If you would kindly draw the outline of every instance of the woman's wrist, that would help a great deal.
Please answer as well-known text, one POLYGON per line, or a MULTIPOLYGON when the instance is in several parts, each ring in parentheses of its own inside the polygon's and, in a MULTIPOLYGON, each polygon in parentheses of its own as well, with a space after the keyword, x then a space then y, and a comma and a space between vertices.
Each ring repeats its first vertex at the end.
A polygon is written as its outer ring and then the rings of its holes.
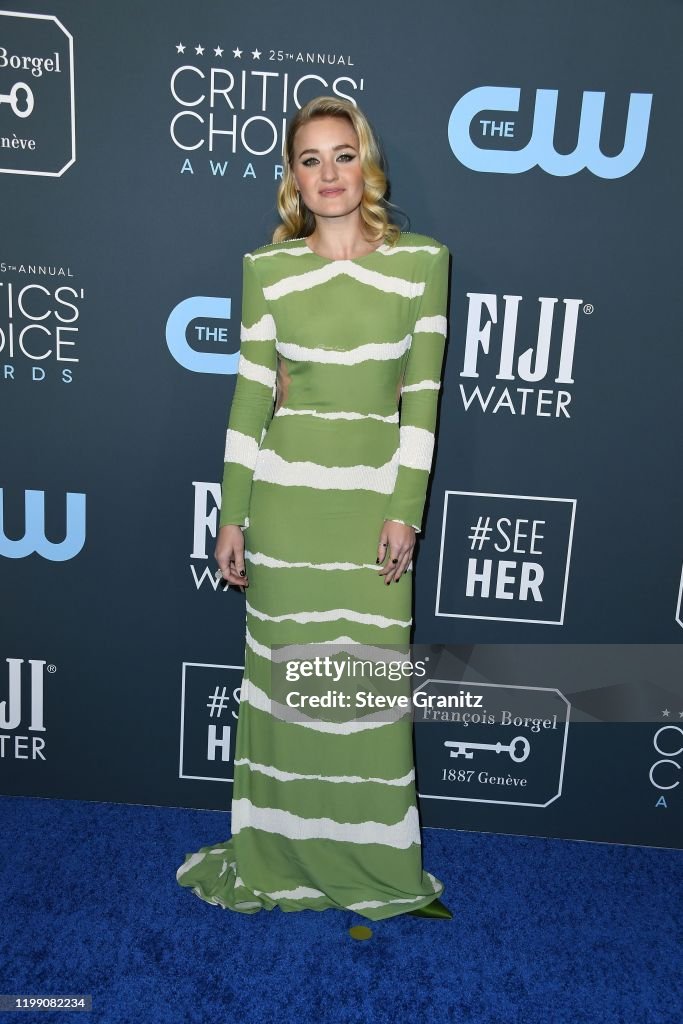
POLYGON ((418 532, 418 528, 413 525, 415 524, 408 523, 404 521, 395 519, 388 519, 384 522, 393 522, 408 526, 416 532, 418 532))

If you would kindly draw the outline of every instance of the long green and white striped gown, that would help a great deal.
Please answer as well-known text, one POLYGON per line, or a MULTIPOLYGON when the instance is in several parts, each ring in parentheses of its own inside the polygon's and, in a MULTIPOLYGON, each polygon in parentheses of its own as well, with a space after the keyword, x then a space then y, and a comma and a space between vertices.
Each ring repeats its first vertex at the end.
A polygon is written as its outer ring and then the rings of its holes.
POLYGON ((314 253, 304 237, 265 245, 244 255, 240 353, 237 379, 227 427, 220 522, 243 527, 247 573, 245 666, 236 736, 231 838, 187 854, 176 879, 206 902, 248 914, 278 906, 282 911, 345 909, 377 921, 426 905, 443 892, 444 884, 423 868, 413 757, 411 712, 375 723, 357 712, 346 721, 284 721, 270 695, 272 645, 334 645, 351 652, 378 645, 408 651, 412 613, 413 564, 397 582, 386 585, 375 559, 384 519, 410 524, 420 531, 431 462, 447 325, 448 248, 425 234, 402 232, 398 241, 359 258, 332 260, 314 253))

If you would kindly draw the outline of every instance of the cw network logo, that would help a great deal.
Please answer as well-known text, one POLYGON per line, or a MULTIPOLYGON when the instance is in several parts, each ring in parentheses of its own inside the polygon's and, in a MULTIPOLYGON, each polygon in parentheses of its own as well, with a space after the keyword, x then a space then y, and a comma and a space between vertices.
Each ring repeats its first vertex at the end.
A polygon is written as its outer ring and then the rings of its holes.
POLYGON ((81 493, 66 492, 66 535, 61 542, 53 542, 46 539, 45 520, 45 492, 37 490, 25 490, 25 524, 23 537, 16 539, 8 538, 5 532, 4 509, 4 491, 0 487, 0 556, 14 559, 23 558, 35 553, 46 559, 53 561, 65 561, 75 557, 83 548, 86 534, 85 517, 86 495, 81 493))
MULTIPOLYGON (((558 90, 537 89, 532 128, 528 143, 521 149, 495 149, 473 143, 470 133, 471 126, 480 113, 519 110, 520 88, 483 86, 467 92, 453 107, 448 124, 448 142, 455 156, 464 166, 480 172, 518 174, 537 166, 554 176, 568 176, 586 168, 600 178, 613 179, 627 175, 640 163, 645 151, 652 100, 652 93, 630 93, 623 149, 618 155, 606 156, 599 149, 604 110, 605 92, 589 91, 583 93, 576 148, 571 153, 561 154, 553 148, 557 110, 558 90)), ((515 120, 478 118, 479 134, 483 140, 515 138, 515 120)))
POLYGON ((239 342, 236 351, 228 354, 197 350, 188 341, 188 328, 193 341, 198 344, 226 343, 230 340, 228 328, 224 325, 216 326, 207 325, 205 321, 212 319, 223 322, 231 318, 231 299, 226 297, 206 296, 192 296, 182 301, 171 311, 166 326, 166 342, 172 356, 184 368, 199 373, 236 374, 239 361, 239 342))

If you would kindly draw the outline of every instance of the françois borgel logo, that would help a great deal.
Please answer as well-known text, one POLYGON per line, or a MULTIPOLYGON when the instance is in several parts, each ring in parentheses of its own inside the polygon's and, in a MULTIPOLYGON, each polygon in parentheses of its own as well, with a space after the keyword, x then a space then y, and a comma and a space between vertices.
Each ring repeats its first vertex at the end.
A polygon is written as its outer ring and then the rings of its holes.
POLYGON ((420 798, 427 799, 546 807, 561 797, 571 706, 559 689, 478 682, 428 679, 416 689, 423 691, 417 723, 426 723, 416 730, 416 752, 421 768, 420 798), (481 698, 474 710, 445 709, 445 698, 464 686, 470 694, 481 698))
POLYGON ((73 38, 56 16, 0 10, 0 173, 60 176, 75 162, 75 109, 73 59, 73 38))

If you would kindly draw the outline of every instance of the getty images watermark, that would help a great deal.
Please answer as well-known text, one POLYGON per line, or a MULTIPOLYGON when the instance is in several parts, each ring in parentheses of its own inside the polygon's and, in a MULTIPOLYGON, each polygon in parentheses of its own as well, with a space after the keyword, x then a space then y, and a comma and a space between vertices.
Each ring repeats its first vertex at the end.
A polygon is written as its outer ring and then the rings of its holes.
MULTIPOLYGON (((402 719, 428 721, 431 709, 465 709, 472 714, 482 707, 482 695, 464 688, 446 694, 430 692, 425 686, 430 674, 428 647, 422 657, 415 657, 415 650, 405 646, 371 645, 340 641, 335 643, 295 645, 278 645, 271 648, 270 692, 264 695, 268 701, 270 712, 283 720, 303 722, 314 720, 341 723, 361 720, 380 723, 402 719)), ((247 687, 253 687, 253 681, 247 681, 247 687)))
POLYGON ((240 698, 280 719, 307 724, 320 731, 344 733, 396 720, 439 725, 451 757, 469 761, 477 749, 481 758, 487 750, 516 763, 529 757, 530 746, 538 752, 557 742, 564 750, 570 718, 574 724, 604 723, 654 723, 659 735, 671 741, 675 758, 683 728, 683 649, 682 645, 528 644, 464 644, 366 645, 342 638, 332 643, 280 644, 255 654, 243 681, 240 698))

